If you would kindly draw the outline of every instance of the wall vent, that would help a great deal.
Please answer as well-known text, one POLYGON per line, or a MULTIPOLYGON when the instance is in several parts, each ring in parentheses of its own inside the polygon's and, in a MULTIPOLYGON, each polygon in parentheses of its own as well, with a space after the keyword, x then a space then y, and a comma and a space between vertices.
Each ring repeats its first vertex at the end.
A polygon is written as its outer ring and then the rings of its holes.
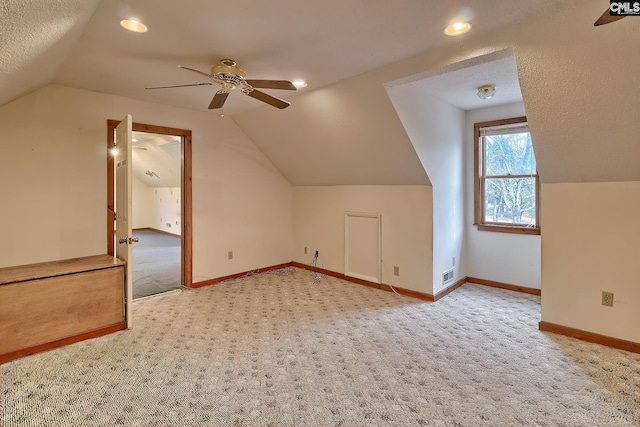
POLYGON ((454 273, 453 269, 443 273, 442 278, 442 283, 445 284, 453 280, 454 274, 454 273))

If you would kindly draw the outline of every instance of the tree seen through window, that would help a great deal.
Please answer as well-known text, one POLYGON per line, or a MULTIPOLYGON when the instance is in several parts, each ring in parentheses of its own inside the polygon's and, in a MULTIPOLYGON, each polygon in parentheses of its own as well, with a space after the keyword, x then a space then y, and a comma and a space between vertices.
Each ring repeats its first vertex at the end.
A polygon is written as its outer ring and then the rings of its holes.
POLYGON ((531 137, 525 117, 481 123, 477 123, 474 127, 476 138, 476 223, 481 230, 539 233, 539 184, 535 157, 531 137))
POLYGON ((536 218, 535 211, 536 203, 535 184, 536 164, 531 142, 530 132, 485 137, 485 164, 486 168, 485 183, 485 205, 484 210, 486 222, 535 225, 536 218))

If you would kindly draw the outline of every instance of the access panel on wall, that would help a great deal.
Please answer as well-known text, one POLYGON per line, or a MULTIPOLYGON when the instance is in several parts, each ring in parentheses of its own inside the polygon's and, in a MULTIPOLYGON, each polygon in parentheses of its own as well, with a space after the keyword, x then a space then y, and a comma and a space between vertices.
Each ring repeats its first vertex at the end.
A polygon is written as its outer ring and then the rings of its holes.
POLYGON ((377 283, 381 283, 381 215, 376 213, 345 212, 345 275, 377 283))

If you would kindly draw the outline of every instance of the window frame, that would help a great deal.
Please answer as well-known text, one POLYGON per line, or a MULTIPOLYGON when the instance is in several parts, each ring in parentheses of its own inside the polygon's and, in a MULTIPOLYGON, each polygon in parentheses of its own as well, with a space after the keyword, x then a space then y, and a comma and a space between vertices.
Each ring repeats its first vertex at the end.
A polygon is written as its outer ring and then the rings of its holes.
MULTIPOLYGON (((526 116, 474 123, 474 224, 479 231, 488 231, 535 235, 540 235, 540 181, 537 169, 534 176, 535 180, 536 226, 528 226, 520 224, 514 225, 510 225, 502 223, 485 222, 484 207, 484 184, 486 179, 485 170, 484 155, 485 147, 480 135, 480 130, 484 128, 507 125, 527 123, 526 116)), ((515 175, 511 176, 505 176, 502 178, 514 178, 523 177, 520 175, 515 175)), ((532 175, 525 175, 528 177, 532 175)))

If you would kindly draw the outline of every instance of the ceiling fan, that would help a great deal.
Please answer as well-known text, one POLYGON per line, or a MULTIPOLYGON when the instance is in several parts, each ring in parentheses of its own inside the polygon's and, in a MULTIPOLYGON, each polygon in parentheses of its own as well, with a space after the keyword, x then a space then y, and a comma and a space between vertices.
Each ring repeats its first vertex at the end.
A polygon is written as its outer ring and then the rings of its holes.
POLYGON ((609 7, 598 19, 594 24, 594 26, 598 26, 608 24, 619 20, 625 17, 625 15, 611 15, 611 11, 609 7))
MULTIPOLYGON (((185 70, 193 72, 206 77, 221 85, 221 87, 215 94, 208 108, 209 109, 215 109, 222 108, 229 94, 237 88, 246 95, 280 109, 288 107, 290 103, 258 90, 256 88, 288 90, 296 90, 296 87, 291 82, 284 80, 263 80, 245 79, 246 73, 244 70, 236 66, 236 61, 229 59, 222 59, 220 64, 212 67, 210 74, 191 68, 179 65, 178 67, 185 70)), ((205 86, 212 85, 212 83, 204 83, 151 87, 144 88, 147 89, 159 89, 183 87, 196 86, 205 86)))

